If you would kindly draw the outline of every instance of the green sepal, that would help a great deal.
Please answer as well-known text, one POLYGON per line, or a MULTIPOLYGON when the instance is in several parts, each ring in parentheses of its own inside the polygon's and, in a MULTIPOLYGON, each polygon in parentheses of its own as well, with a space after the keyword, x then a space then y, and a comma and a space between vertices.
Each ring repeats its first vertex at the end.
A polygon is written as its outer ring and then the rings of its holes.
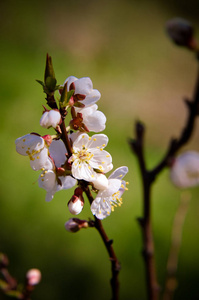
POLYGON ((74 93, 74 90, 71 90, 67 92, 67 83, 66 83, 63 88, 60 100, 60 106, 62 107, 66 107, 68 104, 70 99, 74 93))
POLYGON ((40 80, 36 80, 39 84, 43 86, 44 89, 45 85, 44 82, 40 80))

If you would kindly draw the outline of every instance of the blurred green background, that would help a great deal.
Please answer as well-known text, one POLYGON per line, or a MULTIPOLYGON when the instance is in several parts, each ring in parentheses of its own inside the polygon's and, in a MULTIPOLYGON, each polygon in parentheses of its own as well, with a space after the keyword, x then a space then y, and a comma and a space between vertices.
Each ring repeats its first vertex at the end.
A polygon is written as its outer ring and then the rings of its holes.
MULTIPOLYGON (((83 230, 75 234, 67 233, 64 228, 65 222, 72 217, 67 209, 67 203, 72 195, 72 190, 58 192, 50 203, 45 203, 45 191, 39 188, 37 182, 39 172, 35 172, 29 167, 29 159, 16 154, 14 139, 33 131, 42 134, 53 133, 53 130, 46 131, 38 125, 45 100, 41 87, 34 79, 43 79, 46 53, 51 54, 58 83, 62 84, 67 77, 71 75, 78 77, 90 76, 94 86, 103 95, 98 103, 99 108, 107 117, 107 126, 104 132, 110 137, 107 149, 112 155, 114 168, 124 165, 129 166, 129 173, 125 178, 130 182, 129 191, 124 194, 122 207, 117 209, 103 223, 109 237, 114 240, 114 247, 122 266, 120 277, 121 288, 120 299, 146 299, 143 262, 140 254, 142 247, 141 233, 136 220, 142 213, 142 196, 141 183, 137 163, 128 146, 127 139, 134 136, 134 122, 141 119, 146 125, 146 155, 148 166, 152 167, 162 158, 171 137, 179 134, 186 117, 186 109, 182 98, 192 96, 197 69, 196 61, 192 53, 174 46, 166 36, 164 27, 167 20, 176 16, 187 18, 199 29, 198 16, 198 0, 182 3, 178 1, 154 1, 106 0, 48 1, 15 1, 7 0, 0 3, 0 44, 0 59, 1 134, 0 225, 0 250, 10 256, 10 273, 23 283, 25 272, 32 267, 40 268, 43 278, 31 297, 35 300, 46 299, 51 300, 60 299, 110 299, 110 264, 104 245, 95 229, 83 230)), ((157 269, 160 286, 164 286, 165 272, 173 219, 180 200, 181 192, 170 184, 168 170, 165 170, 154 184, 152 207, 157 269)), ((186 300, 199 299, 199 261, 198 257, 199 249, 198 229, 199 225, 199 206, 198 187, 191 190, 192 198, 184 226, 178 273, 179 285, 174 299, 186 300)), ((184 149, 199 150, 199 128, 197 127, 190 143, 184 149)), ((80 218, 92 217, 87 202, 80 218)), ((0 299, 7 299, 1 292, 0 299)))

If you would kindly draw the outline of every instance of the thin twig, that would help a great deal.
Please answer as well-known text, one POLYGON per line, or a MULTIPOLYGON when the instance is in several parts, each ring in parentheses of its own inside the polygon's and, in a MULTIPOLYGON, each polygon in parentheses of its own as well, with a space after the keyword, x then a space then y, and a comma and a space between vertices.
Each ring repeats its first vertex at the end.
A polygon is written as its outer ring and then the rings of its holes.
MULTIPOLYGON (((95 217, 95 227, 98 231, 103 241, 109 255, 109 258, 111 263, 112 277, 110 281, 112 290, 112 300, 118 300, 119 298, 119 282, 118 277, 121 267, 114 250, 113 247, 113 240, 110 240, 107 235, 103 227, 101 220, 100 220, 95 217)), ((93 199, 93 197, 88 186, 86 182, 81 182, 81 186, 86 194, 89 200, 90 204, 92 203, 93 199)))
POLYGON ((171 244, 167 265, 167 270, 165 286, 163 295, 162 300, 172 300, 177 286, 176 271, 177 273, 178 264, 179 252, 181 244, 183 227, 186 216, 191 198, 191 194, 188 192, 183 192, 181 195, 180 203, 179 204, 178 209, 175 216, 173 225, 172 230, 171 244))
POLYGON ((153 300, 157 300, 159 296, 159 286, 157 280, 155 264, 154 257, 154 246, 152 230, 151 221, 151 205, 150 196, 151 180, 148 173, 145 162, 144 155, 143 150, 144 152, 144 137, 145 129, 143 124, 137 121, 135 129, 136 140, 130 142, 133 150, 137 156, 141 174, 143 189, 143 216, 138 219, 142 231, 143 241, 143 249, 142 253, 144 258, 146 279, 148 299, 153 300))

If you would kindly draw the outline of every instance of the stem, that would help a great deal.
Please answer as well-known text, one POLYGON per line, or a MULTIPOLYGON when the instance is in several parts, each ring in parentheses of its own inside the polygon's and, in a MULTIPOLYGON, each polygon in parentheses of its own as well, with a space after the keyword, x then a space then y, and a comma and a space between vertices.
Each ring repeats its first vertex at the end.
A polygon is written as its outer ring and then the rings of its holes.
MULTIPOLYGON (((109 255, 109 258, 111 263, 112 277, 110 281, 111 286, 112 290, 112 300, 118 300, 119 298, 119 282, 118 278, 119 272, 121 267, 114 250, 112 244, 113 244, 113 240, 110 240, 107 235, 103 227, 101 220, 100 220, 95 217, 95 221, 94 224, 95 227, 98 231, 103 241, 109 255)), ((81 186, 84 191, 86 194, 89 200, 90 204, 93 202, 93 197, 87 184, 85 183, 87 182, 81 182, 81 186)))
POLYGON ((147 288, 147 294, 149 300, 157 300, 159 297, 159 286, 157 280, 155 263, 154 256, 154 246, 152 229, 151 222, 151 202, 150 198, 151 192, 151 180, 148 172, 146 168, 144 156, 143 151, 144 133, 145 129, 143 125, 139 122, 137 122, 136 127, 136 141, 133 141, 131 144, 132 147, 137 156, 140 168, 142 180, 143 190, 143 217, 138 219, 139 223, 141 227, 143 239, 143 250, 142 252, 144 260, 145 266, 145 272, 147 288))

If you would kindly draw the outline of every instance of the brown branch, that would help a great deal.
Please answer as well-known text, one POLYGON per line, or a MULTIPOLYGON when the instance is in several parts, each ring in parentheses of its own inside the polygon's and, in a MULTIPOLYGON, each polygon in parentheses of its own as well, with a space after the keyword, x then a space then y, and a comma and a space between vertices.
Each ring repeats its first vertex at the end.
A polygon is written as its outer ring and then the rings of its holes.
POLYGON ((162 300, 172 300, 173 298, 174 293, 177 287, 176 270, 177 272, 178 264, 178 260, 179 252, 181 244, 182 236, 182 232, 184 223, 187 213, 189 205, 191 198, 191 194, 187 192, 182 192, 181 197, 178 209, 175 216, 173 225, 172 230, 171 244, 167 265, 167 271, 165 287, 163 295, 162 300))
MULTIPOLYGON (((109 239, 103 227, 101 220, 100 220, 95 217, 94 227, 95 225, 95 227, 98 231, 103 241, 109 255, 109 258, 111 263, 112 277, 110 281, 111 286, 112 290, 112 300, 118 300, 119 298, 119 283, 118 278, 119 272, 121 268, 120 264, 115 253, 112 244, 113 242, 114 241, 109 239)), ((80 183, 82 188, 86 194, 89 200, 90 204, 93 202, 93 197, 88 186, 86 182, 82 181, 80 183)))
POLYGON ((157 300, 159 296, 159 286, 157 280, 155 264, 154 257, 154 246, 152 230, 151 221, 151 206, 150 197, 151 179, 148 172, 146 168, 143 150, 144 146, 144 134, 145 130, 144 125, 137 121, 135 129, 136 140, 130 142, 131 146, 133 150, 137 156, 140 169, 141 173, 143 189, 143 217, 138 219, 138 220, 141 227, 143 239, 143 250, 142 252, 144 260, 145 266, 145 272, 147 288, 148 300, 157 300))

